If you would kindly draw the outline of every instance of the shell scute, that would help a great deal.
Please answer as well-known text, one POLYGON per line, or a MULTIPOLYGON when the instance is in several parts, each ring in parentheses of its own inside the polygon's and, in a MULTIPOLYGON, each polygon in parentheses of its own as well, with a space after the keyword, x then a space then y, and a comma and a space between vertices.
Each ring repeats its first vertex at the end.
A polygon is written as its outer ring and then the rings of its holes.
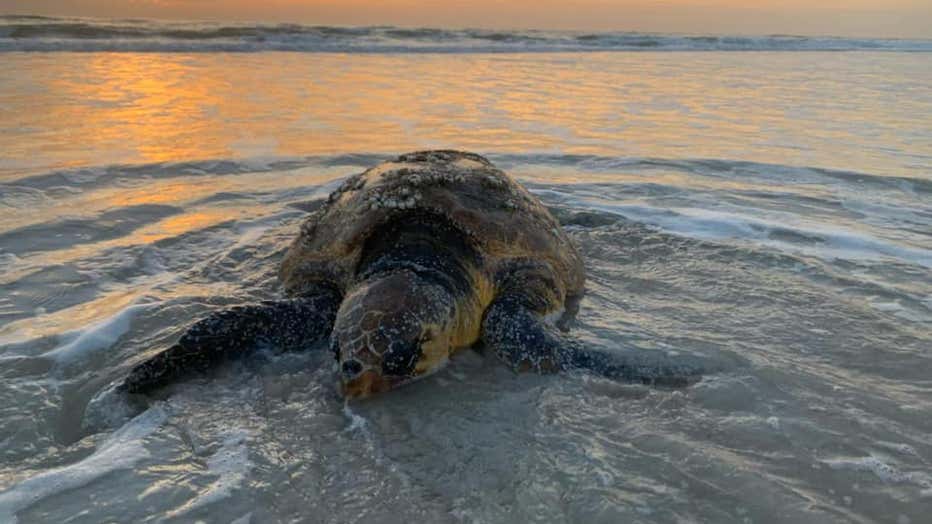
POLYGON ((331 195, 327 204, 308 217, 284 259, 280 274, 286 289, 290 293, 302 288, 308 280, 332 279, 344 291, 353 285, 354 272, 367 239, 379 232, 380 227, 409 213, 443 215, 474 241, 481 256, 482 270, 491 276, 512 260, 534 258, 552 268, 561 295, 581 293, 584 278, 581 259, 575 247, 556 221, 536 197, 485 158, 473 153, 443 150, 409 153, 347 178, 331 195), (326 267, 326 274, 311 274, 326 267))

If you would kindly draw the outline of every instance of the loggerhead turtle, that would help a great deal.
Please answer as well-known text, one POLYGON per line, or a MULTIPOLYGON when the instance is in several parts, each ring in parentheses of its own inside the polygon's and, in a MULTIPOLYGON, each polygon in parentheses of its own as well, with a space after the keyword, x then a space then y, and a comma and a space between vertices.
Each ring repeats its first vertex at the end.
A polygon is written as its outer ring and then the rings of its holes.
POLYGON ((175 345, 134 367, 118 388, 130 393, 147 393, 193 371, 203 371, 225 359, 244 354, 264 341, 285 349, 305 348, 327 337, 338 364, 344 395, 364 398, 438 371, 456 351, 480 342, 516 371, 529 370, 544 373, 580 368, 603 376, 652 384, 685 385, 697 379, 701 370, 685 362, 641 360, 591 349, 562 331, 584 289, 584 268, 579 252, 556 220, 537 198, 479 154, 444 150, 409 153, 350 177, 304 221, 279 270, 287 299, 221 310, 194 324, 175 345))

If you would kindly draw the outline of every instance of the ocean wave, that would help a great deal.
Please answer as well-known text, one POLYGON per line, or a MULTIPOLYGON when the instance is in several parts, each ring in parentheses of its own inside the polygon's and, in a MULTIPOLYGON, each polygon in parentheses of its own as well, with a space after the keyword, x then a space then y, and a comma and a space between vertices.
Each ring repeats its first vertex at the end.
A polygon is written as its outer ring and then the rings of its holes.
POLYGON ((248 52, 271 51, 372 53, 420 52, 433 53, 567 52, 630 51, 644 50, 667 51, 865 51, 932 52, 932 39, 858 39, 834 37, 812 37, 787 35, 739 36, 662 34, 631 32, 586 33, 580 32, 524 30, 510 31, 467 29, 407 28, 386 26, 372 27, 343 27, 290 24, 228 24, 197 22, 161 22, 137 20, 108 20, 19 16, 1 16, 0 21, 0 51, 173 52, 248 52))
POLYGON ((121 470, 129 469, 150 456, 146 446, 146 437, 155 432, 168 418, 169 413, 160 404, 147 410, 107 438, 92 454, 77 462, 55 468, 48 469, 16 484, 0 494, 0 521, 13 524, 17 522, 16 514, 34 505, 47 498, 55 496, 65 491, 83 487, 108 474, 121 470))
MULTIPOLYGON (((615 214, 687 237, 715 240, 742 239, 783 250, 800 251, 823 258, 898 260, 918 267, 932 267, 932 252, 927 247, 928 208, 921 203, 932 191, 931 180, 808 167, 722 159, 673 159, 642 157, 548 154, 490 154, 490 158, 503 169, 515 171, 532 191, 547 195, 548 202, 615 214), (594 175, 598 180, 576 183, 534 177, 538 165, 594 175), (667 170, 712 182, 688 188, 651 175, 667 170), (599 179, 601 173, 638 172, 642 178, 619 183, 599 179), (794 216, 807 209, 818 209, 818 215, 794 216), (866 203, 859 195, 869 189, 873 199, 866 203), (818 186, 826 189, 820 193, 799 189, 818 186), (713 182, 725 179, 726 185, 713 182)), ((376 153, 294 157, 269 157, 88 167, 37 174, 0 184, 0 206, 18 200, 25 191, 37 192, 37 201, 53 201, 50 192, 65 188, 85 192, 111 187, 122 179, 144 177, 149 180, 180 177, 281 176, 309 167, 346 169, 348 175, 389 157, 376 153)), ((179 207, 148 205, 106 210, 94 216, 62 218, 12 229, 0 235, 0 241, 16 257, 62 249, 74 244, 111 238, 117 230, 130 231, 181 211, 179 207), (47 241, 36 243, 36 231, 47 241), (56 231, 69 231, 69 235, 51 235, 56 231)), ((323 197, 334 182, 299 193, 278 194, 273 197, 301 209, 307 199, 323 197)), ((212 204, 231 198, 231 194, 215 193, 197 205, 212 204)))
MULTIPOLYGON (((579 154, 533 154, 489 153, 487 157, 506 170, 536 166, 550 166, 592 173, 664 170, 714 177, 757 179, 769 179, 783 183, 794 181, 816 183, 836 182, 916 195, 932 194, 932 180, 925 178, 874 174, 812 166, 800 166, 714 158, 668 158, 579 154)), ((109 185, 122 178, 146 177, 151 179, 196 176, 218 176, 291 171, 309 167, 345 167, 349 169, 363 169, 389 159, 395 155, 375 153, 348 153, 344 154, 295 157, 261 157, 199 160, 134 164, 116 164, 65 169, 33 174, 0 182, 0 206, 16 207, 16 203, 28 198, 32 201, 42 200, 44 195, 34 191, 52 188, 92 188, 109 185)))
POLYGON ((728 212, 696 207, 672 209, 640 204, 601 204, 593 202, 585 202, 592 209, 617 214, 630 220, 659 227, 663 230, 685 237, 716 241, 743 240, 778 249, 782 252, 795 252, 830 260, 869 261, 888 260, 932 269, 932 250, 904 245, 893 240, 878 237, 864 231, 837 225, 819 224, 787 224, 785 217, 775 216, 756 217, 752 214, 755 210, 728 212))

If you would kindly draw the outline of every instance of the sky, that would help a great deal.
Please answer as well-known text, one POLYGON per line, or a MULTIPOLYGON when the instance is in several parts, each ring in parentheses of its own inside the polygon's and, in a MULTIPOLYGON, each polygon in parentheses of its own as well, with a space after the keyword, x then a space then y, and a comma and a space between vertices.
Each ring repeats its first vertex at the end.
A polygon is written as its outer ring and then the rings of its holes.
POLYGON ((932 0, 546 0, 136 0, 0 0, 0 13, 153 18, 288 22, 331 25, 394 25, 405 26, 603 30, 741 34, 793 34, 879 37, 932 38, 932 0))

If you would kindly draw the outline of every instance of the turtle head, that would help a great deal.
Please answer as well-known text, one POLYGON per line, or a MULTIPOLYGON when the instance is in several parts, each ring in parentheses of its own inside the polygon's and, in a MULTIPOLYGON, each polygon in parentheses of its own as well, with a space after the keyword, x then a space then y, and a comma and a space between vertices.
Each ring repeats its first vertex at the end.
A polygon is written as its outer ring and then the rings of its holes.
POLYGON ((454 320, 453 299, 443 286, 430 283, 411 271, 403 270, 370 278, 346 296, 337 315, 331 340, 331 345, 338 363, 344 395, 351 398, 364 397, 383 392, 434 372, 443 366, 449 358, 454 320))

